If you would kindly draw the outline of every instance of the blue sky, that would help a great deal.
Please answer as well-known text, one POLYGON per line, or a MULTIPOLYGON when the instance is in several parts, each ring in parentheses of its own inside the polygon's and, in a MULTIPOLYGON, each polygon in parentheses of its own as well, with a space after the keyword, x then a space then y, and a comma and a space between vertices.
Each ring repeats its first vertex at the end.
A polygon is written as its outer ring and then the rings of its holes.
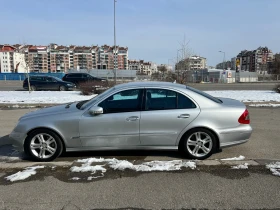
MULTIPOLYGON (((254 49, 260 46, 267 46, 274 52, 280 52, 280 20, 279 16, 280 0, 159 0, 117 0, 116 7, 116 21, 117 45, 129 47, 129 59, 143 59, 159 63, 168 63, 169 58, 176 60, 177 49, 181 48, 180 44, 185 36, 193 53, 206 57, 209 65, 215 65, 223 60, 223 55, 217 51, 225 51, 227 60, 235 56, 243 49, 254 49)), ((113 32, 113 0, 16 0, 11 1, 0 1, 0 22, 1 28, 0 43, 5 44, 23 43, 47 45, 52 42, 65 45, 99 45, 106 44, 113 45, 114 41, 113 32)))

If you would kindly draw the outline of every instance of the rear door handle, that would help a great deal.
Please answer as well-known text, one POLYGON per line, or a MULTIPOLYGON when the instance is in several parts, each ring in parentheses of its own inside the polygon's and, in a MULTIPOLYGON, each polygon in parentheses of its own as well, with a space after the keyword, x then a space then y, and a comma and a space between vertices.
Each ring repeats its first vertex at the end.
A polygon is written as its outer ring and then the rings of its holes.
POLYGON ((179 118, 189 118, 191 116, 188 114, 182 114, 177 117, 179 118))
POLYGON ((135 121, 139 120, 139 117, 137 116, 133 116, 129 117, 125 120, 128 121, 135 121))

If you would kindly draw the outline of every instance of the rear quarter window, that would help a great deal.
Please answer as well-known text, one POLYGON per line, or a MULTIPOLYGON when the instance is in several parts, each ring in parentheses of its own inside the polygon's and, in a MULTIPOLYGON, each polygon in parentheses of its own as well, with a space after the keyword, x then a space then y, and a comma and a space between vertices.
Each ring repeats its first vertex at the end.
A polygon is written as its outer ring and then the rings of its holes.
POLYGON ((211 95, 204 92, 188 86, 187 85, 186 89, 190 90, 209 99, 217 103, 222 103, 222 101, 217 98, 216 98, 211 95))

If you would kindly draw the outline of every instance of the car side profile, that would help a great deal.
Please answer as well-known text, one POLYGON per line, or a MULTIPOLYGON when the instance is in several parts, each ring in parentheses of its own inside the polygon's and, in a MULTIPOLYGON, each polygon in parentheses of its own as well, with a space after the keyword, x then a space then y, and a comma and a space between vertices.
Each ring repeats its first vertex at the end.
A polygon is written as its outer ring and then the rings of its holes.
POLYGON ((102 82, 106 82, 106 79, 101 78, 93 76, 87 73, 67 73, 67 75, 66 73, 62 79, 64 81, 66 81, 74 83, 76 85, 80 85, 82 83, 92 81, 102 82))
POLYGON ((10 137, 17 150, 23 151, 37 161, 50 161, 55 159, 64 151, 107 150, 179 150, 190 159, 204 159, 209 157, 214 153, 225 147, 241 144, 247 142, 251 135, 252 131, 250 124, 249 113, 244 104, 236 100, 225 98, 215 98, 203 92, 188 86, 178 84, 162 82, 133 82, 115 86, 90 100, 77 102, 41 109, 27 114, 20 118, 10 137))
MULTIPOLYGON (((62 80, 56 77, 51 76, 37 75, 35 76, 30 76, 29 78, 30 88, 32 91, 41 90, 57 90, 61 91, 72 90, 76 87, 75 86, 73 83, 69 82, 62 81, 62 80)), ((28 90, 29 88, 28 82, 28 78, 26 78, 23 82, 23 88, 28 90)))

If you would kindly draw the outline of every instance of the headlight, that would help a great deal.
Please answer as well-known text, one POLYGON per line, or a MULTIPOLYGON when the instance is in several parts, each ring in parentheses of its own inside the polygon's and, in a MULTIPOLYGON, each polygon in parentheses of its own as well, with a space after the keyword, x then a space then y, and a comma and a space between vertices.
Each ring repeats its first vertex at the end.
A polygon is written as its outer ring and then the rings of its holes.
POLYGON ((67 84, 67 86, 74 86, 71 84, 67 84))

